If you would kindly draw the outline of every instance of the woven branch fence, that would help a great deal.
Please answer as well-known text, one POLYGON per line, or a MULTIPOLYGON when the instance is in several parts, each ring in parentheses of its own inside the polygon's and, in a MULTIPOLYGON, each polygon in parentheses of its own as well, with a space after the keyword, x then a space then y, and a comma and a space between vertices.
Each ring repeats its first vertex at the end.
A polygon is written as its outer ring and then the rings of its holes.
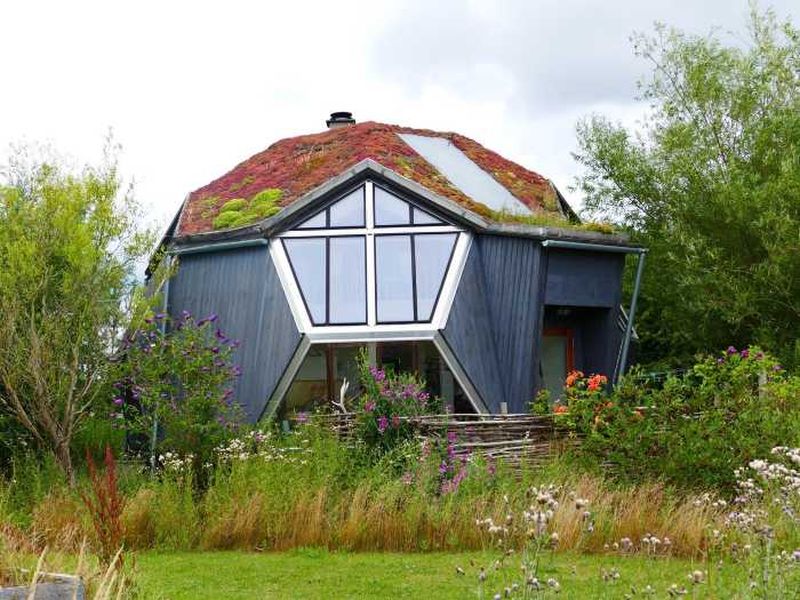
MULTIPOLYGON (((441 414, 401 418, 411 424, 421 438, 443 437, 448 432, 455 433, 455 454, 478 453, 490 460, 502 459, 510 468, 536 465, 576 445, 578 441, 574 431, 557 423, 552 416, 537 416, 525 414, 483 415, 469 414, 441 414)), ((331 429, 345 442, 353 437, 356 416, 353 412, 318 416, 331 429)))

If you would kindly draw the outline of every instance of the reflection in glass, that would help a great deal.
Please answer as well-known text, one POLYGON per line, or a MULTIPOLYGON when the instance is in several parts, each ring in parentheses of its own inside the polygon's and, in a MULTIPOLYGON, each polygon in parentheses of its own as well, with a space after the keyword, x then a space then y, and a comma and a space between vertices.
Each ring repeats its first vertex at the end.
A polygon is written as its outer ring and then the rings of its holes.
POLYGON ((362 227, 365 225, 364 218, 364 188, 360 187, 329 207, 330 215, 330 227, 362 227))
POLYGON ((366 323, 366 305, 365 240, 364 236, 352 237, 330 237, 330 262, 329 287, 330 291, 329 324, 347 324, 366 323))
POLYGON ((430 320, 437 299, 445 276, 457 235, 458 234, 418 234, 414 236, 416 276, 417 308, 417 320, 422 321, 430 320))
POLYGON ((376 185, 374 188, 375 222, 376 226, 406 225, 410 224, 410 205, 376 185))
POLYGON ((393 322, 409 322, 414 321, 414 310, 412 290, 411 253, 411 240, 409 235, 397 235, 395 236, 376 236, 376 272, 377 320, 382 323, 393 322))
POLYGON ((326 261, 325 250, 325 238, 293 238, 282 240, 290 261, 302 294, 311 315, 312 321, 316 324, 324 323, 326 319, 325 284, 326 261))
POLYGON ((323 211, 305 221, 300 225, 299 224, 298 229, 326 228, 326 213, 327 212, 323 211))
POLYGON ((444 224, 442 221, 434 217, 428 213, 419 209, 415 207, 413 209, 413 221, 415 225, 440 225, 444 224))

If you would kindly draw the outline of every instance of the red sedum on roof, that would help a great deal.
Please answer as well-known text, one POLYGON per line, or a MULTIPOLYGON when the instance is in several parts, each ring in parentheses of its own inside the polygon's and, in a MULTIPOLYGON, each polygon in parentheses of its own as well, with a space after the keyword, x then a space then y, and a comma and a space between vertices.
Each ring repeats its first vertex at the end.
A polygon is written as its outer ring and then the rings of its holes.
POLYGON ((249 198, 266 188, 281 189, 280 206, 287 206, 327 181, 366 159, 371 159, 441 196, 445 197, 478 214, 491 218, 492 214, 489 208, 467 196, 396 134, 405 133, 445 138, 508 190, 516 198, 535 213, 546 212, 560 214, 554 188, 546 178, 498 155, 470 139, 455 133, 443 133, 372 122, 358 124, 281 140, 243 162, 221 177, 191 193, 182 210, 178 225, 177 236, 209 232, 214 229, 213 222, 224 202, 236 198, 249 198))

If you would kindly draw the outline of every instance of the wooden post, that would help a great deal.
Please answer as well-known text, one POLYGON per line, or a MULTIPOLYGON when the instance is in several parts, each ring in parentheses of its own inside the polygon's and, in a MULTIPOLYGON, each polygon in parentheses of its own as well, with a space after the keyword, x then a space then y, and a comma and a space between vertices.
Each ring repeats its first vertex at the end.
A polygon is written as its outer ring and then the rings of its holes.
POLYGON ((506 403, 505 401, 500 403, 500 413, 503 415, 508 415, 508 410, 507 401, 506 403))

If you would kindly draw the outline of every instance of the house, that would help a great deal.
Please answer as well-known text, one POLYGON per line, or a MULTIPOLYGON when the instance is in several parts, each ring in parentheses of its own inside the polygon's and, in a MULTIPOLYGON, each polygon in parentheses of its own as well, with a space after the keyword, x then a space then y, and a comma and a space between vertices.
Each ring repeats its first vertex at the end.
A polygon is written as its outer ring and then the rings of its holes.
POLYGON ((242 342, 237 351, 243 372, 235 394, 250 420, 300 411, 337 396, 343 380, 355 381, 355 356, 364 347, 373 361, 420 373, 451 410, 462 412, 524 412, 540 388, 559 396, 565 374, 573 368, 615 376, 623 371, 632 327, 620 305, 623 267, 627 253, 642 255, 625 237, 582 226, 558 190, 547 179, 504 158, 464 136, 370 122, 356 124, 350 113, 333 113, 324 132, 281 140, 187 197, 161 242, 168 255, 180 261, 177 274, 167 282, 164 295, 168 313, 217 314, 226 333, 242 342))

